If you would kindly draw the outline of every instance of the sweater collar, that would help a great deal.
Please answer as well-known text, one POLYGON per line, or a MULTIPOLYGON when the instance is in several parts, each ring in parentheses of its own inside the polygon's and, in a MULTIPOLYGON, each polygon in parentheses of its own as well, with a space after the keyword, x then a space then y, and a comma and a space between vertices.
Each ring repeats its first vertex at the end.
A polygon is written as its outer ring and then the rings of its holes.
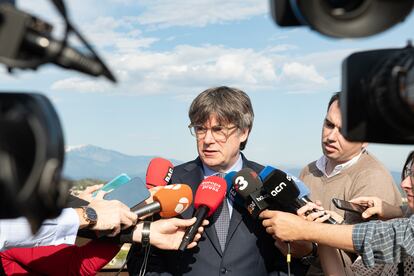
POLYGON ((362 150, 358 155, 354 157, 350 160, 344 163, 340 164, 337 165, 329 175, 326 172, 326 165, 328 160, 325 155, 324 155, 317 160, 316 163, 317 168, 327 177, 329 178, 334 176, 340 173, 353 165, 358 161, 362 154, 366 150, 362 150))

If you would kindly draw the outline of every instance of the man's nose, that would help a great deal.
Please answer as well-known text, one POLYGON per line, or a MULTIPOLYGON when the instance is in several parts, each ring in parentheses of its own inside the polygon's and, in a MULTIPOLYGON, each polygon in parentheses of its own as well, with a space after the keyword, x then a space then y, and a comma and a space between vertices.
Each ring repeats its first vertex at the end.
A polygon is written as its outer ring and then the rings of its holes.
POLYGON ((329 133, 327 138, 331 141, 336 141, 339 133, 339 129, 336 127, 335 127, 331 129, 329 133))
POLYGON ((203 140, 204 140, 204 143, 209 144, 214 143, 215 141, 214 137, 212 133, 212 130, 210 129, 208 129, 203 140))

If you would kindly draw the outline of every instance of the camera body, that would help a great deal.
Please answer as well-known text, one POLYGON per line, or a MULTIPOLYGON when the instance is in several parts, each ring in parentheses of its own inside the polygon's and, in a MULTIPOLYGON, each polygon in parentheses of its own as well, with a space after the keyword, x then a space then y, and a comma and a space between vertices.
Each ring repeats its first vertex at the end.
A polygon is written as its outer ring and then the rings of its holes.
MULTIPOLYGON (((388 49, 368 51, 353 53, 343 61, 342 70, 342 92, 340 98, 340 102, 342 117, 342 133, 348 140, 353 141, 400 144, 414 144, 414 51, 410 42, 407 47, 400 49, 388 49)), ((300 26, 308 26, 319 33, 333 37, 363 37, 379 33, 404 20, 413 8, 414 0, 404 0, 398 1, 381 0, 269 0, 273 19, 281 27, 300 26)))
POLYGON ((340 102, 342 117, 342 128, 344 136, 350 141, 364 141, 380 143, 403 144, 414 144, 414 48, 409 45, 401 49, 388 49, 368 51, 353 53, 343 61, 342 70, 342 90, 340 102))
POLYGON ((65 205, 68 195, 69 185, 61 181, 61 174, 64 158, 64 149, 63 132, 56 112, 48 98, 44 95, 33 93, 15 93, 1 92, 0 97, 0 152, 0 190, 2 197, 0 201, 0 218, 12 218, 25 215, 31 223, 33 229, 37 229, 44 219, 57 216, 65 205))

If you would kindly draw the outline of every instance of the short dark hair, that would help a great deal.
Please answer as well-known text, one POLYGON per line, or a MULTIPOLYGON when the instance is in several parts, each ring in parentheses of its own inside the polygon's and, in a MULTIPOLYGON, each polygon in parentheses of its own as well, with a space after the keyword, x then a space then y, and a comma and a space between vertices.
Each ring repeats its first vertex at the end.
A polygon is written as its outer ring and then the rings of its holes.
MULTIPOLYGON (((236 125, 239 130, 248 129, 249 134, 253 125, 254 113, 250 99, 246 93, 239 89, 225 86, 221 86, 208 89, 199 94, 193 101, 189 110, 189 117, 192 125, 202 125, 209 119, 212 114, 216 115, 219 123, 232 123, 236 125)), ((247 139, 240 144, 240 150, 244 149, 247 143, 247 139)))
POLYGON ((414 161, 414 151, 411 151, 408 155, 402 170, 401 173, 401 181, 403 181, 405 176, 404 173, 407 166, 414 161))
POLYGON ((328 104, 327 110, 328 112, 330 107, 334 101, 338 101, 338 105, 340 102, 340 92, 335 92, 331 97, 328 104))

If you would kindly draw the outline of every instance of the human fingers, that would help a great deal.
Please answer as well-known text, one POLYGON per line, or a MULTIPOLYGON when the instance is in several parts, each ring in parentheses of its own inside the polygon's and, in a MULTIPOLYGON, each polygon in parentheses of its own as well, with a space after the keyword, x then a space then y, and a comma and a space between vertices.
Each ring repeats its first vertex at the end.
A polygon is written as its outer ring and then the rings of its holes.
POLYGON ((310 202, 308 203, 297 210, 297 215, 301 216, 301 217, 306 219, 306 215, 307 216, 312 212, 315 210, 324 210, 323 207, 317 205, 314 203, 310 202))
POLYGON ((259 216, 262 219, 268 219, 273 217, 276 213, 275 212, 277 211, 265 210, 261 212, 259 216))
POLYGON ((314 211, 316 212, 311 212, 304 216, 301 217, 304 218, 306 220, 310 221, 314 221, 320 218, 321 218, 327 214, 325 211, 314 211))
POLYGON ((100 192, 99 190, 97 194, 94 198, 94 199, 103 200, 104 196, 107 192, 100 190, 100 192))
POLYGON ((324 223, 322 222, 324 222, 331 217, 331 215, 327 213, 324 213, 324 214, 315 219, 314 222, 324 223))

